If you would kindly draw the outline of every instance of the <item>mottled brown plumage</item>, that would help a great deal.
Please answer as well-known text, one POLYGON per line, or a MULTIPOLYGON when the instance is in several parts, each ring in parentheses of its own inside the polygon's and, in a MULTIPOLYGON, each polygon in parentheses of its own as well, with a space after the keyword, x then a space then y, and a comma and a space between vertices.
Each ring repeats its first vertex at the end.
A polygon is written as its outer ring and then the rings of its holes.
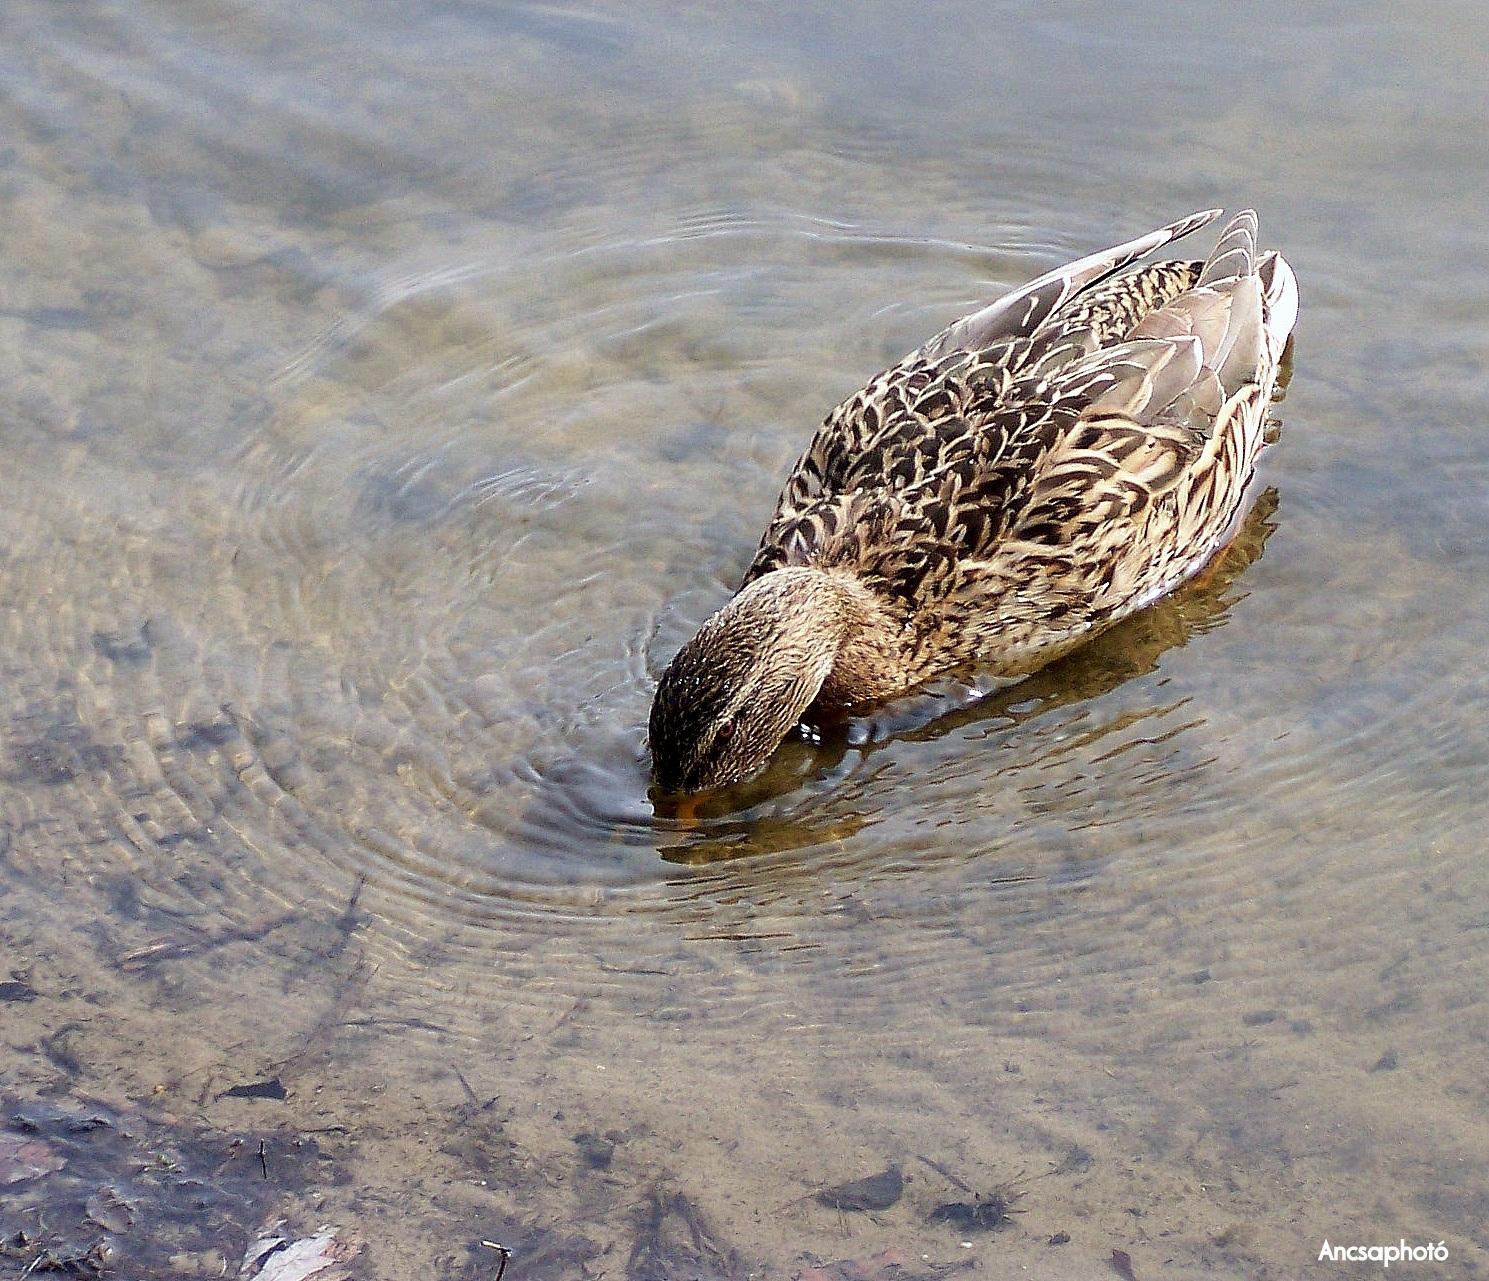
POLYGON ((1134 265, 1148 253, 1213 221, 1217 210, 1200 213, 1055 271, 947 328, 830 413, 789 477, 739 592, 678 654, 659 682, 649 725, 655 776, 664 789, 697 790, 737 780, 762 764, 809 706, 838 707, 891 696, 951 668, 974 663, 1001 676, 1025 675, 1170 591, 1200 569, 1226 542, 1260 451, 1277 369, 1297 315, 1296 285, 1280 254, 1256 255, 1254 213, 1238 214, 1206 261, 1134 265))

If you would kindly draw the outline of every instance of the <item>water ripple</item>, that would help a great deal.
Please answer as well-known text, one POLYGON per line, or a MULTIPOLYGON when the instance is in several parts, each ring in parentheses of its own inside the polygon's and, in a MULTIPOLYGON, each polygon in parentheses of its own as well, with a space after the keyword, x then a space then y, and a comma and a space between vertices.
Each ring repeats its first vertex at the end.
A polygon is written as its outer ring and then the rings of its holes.
MULTIPOLYGON (((786 749, 761 779, 684 817, 652 810, 642 734, 653 678, 668 655, 730 591, 784 468, 818 413, 892 351, 877 330, 928 330, 955 311, 972 275, 992 276, 985 293, 1034 271, 1054 249, 1036 236, 993 250, 802 215, 699 206, 666 234, 410 267, 338 282, 348 308, 283 364, 233 445, 225 502, 158 519, 153 553, 124 557, 85 615, 10 623, 17 652, 49 651, 76 678, 65 700, 32 691, 9 711, 22 736, 13 761, 86 805, 77 845, 97 873, 125 877, 163 913, 200 909, 252 924, 270 910, 327 911, 351 894, 384 925, 369 947, 399 961, 388 981, 456 987, 442 1014, 452 1033, 476 1035, 492 1003, 558 1018, 573 1002, 650 1010, 663 1023, 706 1001, 711 1036, 773 1019, 833 1039, 913 1041, 933 1010, 1099 1034, 1126 1013, 1119 988, 1142 979, 1154 930, 1194 934, 1247 898, 1262 944, 1281 930, 1259 914, 1301 911, 1277 878, 1343 874, 1308 851, 1308 797, 1395 797, 1407 825, 1483 766, 1461 720, 1441 705, 1441 670, 1406 691, 1338 651, 1331 667, 1280 673, 1253 654, 1317 651, 1307 600, 1279 608, 1261 551, 1290 513, 1269 490, 1217 571, 1068 659, 1012 689, 951 680, 786 749), (135 611, 178 573, 200 582, 210 613, 135 611), (1429 787, 1391 741, 1428 723, 1443 747, 1429 787), (162 855, 201 847, 224 860, 209 879, 162 855), (918 304, 874 300, 881 275, 918 304)), ((121 537, 79 507, 33 524, 34 554, 65 568, 91 540, 121 537)), ((1412 603, 1375 599, 1371 634, 1387 636, 1412 603)), ((1225 980, 1242 986, 1256 961, 1232 958, 1225 980)), ((1383 887, 1395 873, 1377 865, 1358 876, 1383 887)), ((1204 1000, 1203 986, 1178 984, 1175 1000, 1204 1000)))

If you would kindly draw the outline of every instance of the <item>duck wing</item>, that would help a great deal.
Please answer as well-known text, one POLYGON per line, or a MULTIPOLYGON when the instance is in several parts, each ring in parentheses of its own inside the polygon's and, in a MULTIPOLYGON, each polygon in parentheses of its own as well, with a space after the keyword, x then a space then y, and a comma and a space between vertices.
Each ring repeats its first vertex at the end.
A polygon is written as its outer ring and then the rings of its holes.
POLYGON ((1209 209, 1046 274, 955 323, 832 410, 789 475, 744 583, 786 563, 796 563, 817 545, 812 527, 840 521, 843 497, 864 489, 915 488, 975 444, 989 457, 1004 457, 1020 443, 1005 437, 1026 424, 1027 415, 999 413, 1002 406, 1045 397, 1047 379, 1059 369, 1091 353, 1194 281, 1192 264, 1165 263, 1111 279, 1145 255, 1210 223, 1220 212, 1209 209))
POLYGON ((1222 214, 1218 208, 1196 213, 1134 239, 1083 258, 1045 274, 974 313, 960 319, 934 337, 915 354, 930 360, 954 351, 981 351, 1002 340, 1033 333, 1077 296, 1163 246, 1207 226, 1222 214))
POLYGON ((1171 588, 1209 558, 1237 515, 1260 448, 1276 369, 1297 314, 1297 289, 1288 264, 1276 253, 1257 258, 1255 214, 1248 210, 1231 220, 1191 288, 1145 315, 1126 340, 1063 366, 1045 388, 1052 408, 1047 449, 1029 463, 1026 486, 1004 515, 999 539, 984 557, 971 557, 963 566, 962 595, 995 588, 1059 618, 1076 606, 1090 623, 1129 612, 1171 588), (1160 513, 1149 513, 1175 491, 1160 513))
POLYGON ((915 614, 962 592, 1005 564, 1009 545, 1027 545, 1035 556, 1059 556, 1084 537, 1082 531, 1129 519, 1179 479, 1204 442, 1185 420, 1162 412, 1182 398, 1201 372, 1200 342, 1188 336, 1167 340, 1148 339, 1112 349, 1107 360, 1066 380, 1060 400, 1007 405, 997 410, 975 431, 963 430, 943 441, 934 465, 902 484, 880 484, 817 497, 779 513, 749 577, 786 563, 847 568, 886 601, 915 614))

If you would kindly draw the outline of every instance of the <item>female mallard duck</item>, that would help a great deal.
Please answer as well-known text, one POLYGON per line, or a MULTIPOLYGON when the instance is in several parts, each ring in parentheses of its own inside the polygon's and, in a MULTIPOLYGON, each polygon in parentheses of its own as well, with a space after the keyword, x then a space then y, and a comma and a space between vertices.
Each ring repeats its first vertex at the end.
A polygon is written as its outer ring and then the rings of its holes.
POLYGON ((1208 260, 1131 264, 1220 216, 1210 209, 1052 272, 953 324, 831 412, 789 477, 740 590, 676 655, 658 683, 648 731, 656 781, 665 790, 697 791, 737 781, 761 766, 811 706, 827 710, 887 697, 971 662, 1000 676, 1024 676, 1164 595, 1198 572, 1224 546, 1238 518, 1263 438, 1274 383, 1297 313, 1296 279, 1280 253, 1255 254, 1256 216, 1248 210, 1231 220, 1208 260))

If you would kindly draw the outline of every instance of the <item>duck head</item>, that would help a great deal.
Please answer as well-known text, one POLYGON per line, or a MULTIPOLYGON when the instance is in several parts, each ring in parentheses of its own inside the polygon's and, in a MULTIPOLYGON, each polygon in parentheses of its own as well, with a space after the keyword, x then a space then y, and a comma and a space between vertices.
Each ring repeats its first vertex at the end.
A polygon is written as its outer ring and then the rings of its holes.
POLYGON ((817 697, 832 670, 852 625, 851 598, 835 575, 818 569, 793 567, 771 571, 750 583, 705 623, 672 660, 659 681, 649 718, 649 737, 655 782, 667 792, 698 792, 738 782, 763 766, 817 697))

